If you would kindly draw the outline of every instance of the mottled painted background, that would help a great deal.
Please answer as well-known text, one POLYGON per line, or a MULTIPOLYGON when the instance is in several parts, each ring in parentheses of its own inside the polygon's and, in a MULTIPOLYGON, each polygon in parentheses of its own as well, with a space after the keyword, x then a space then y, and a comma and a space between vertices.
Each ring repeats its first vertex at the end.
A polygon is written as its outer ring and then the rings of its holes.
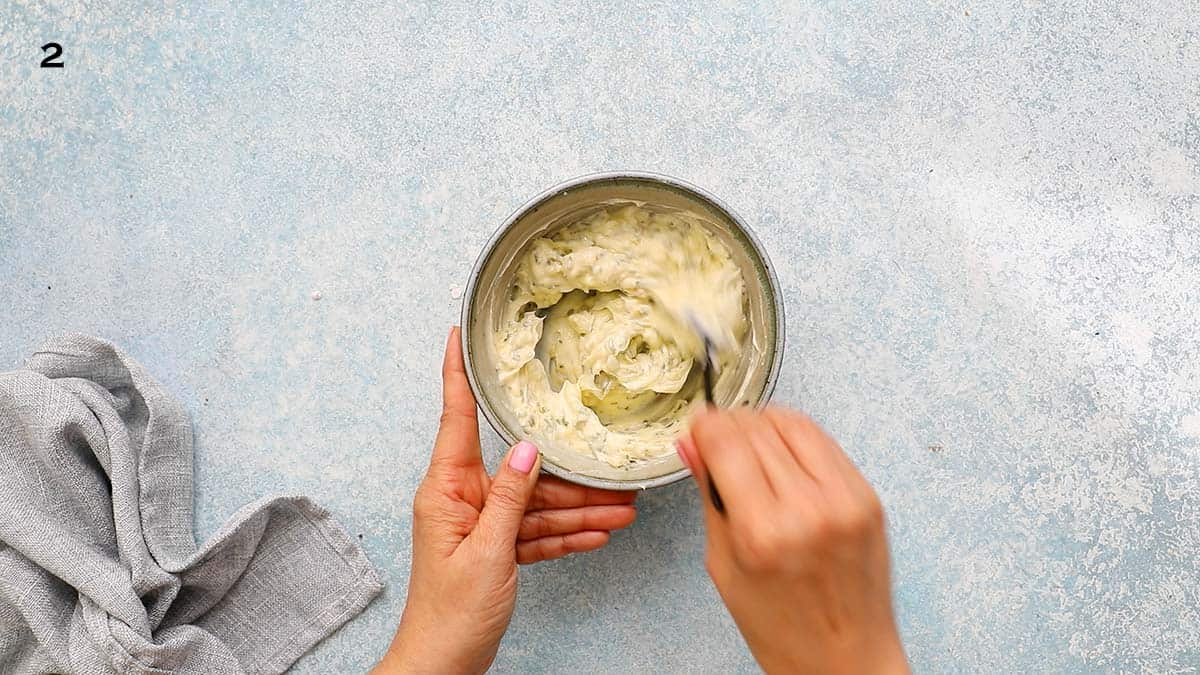
MULTIPOLYGON (((198 532, 205 537, 242 504, 270 492, 308 493, 327 505, 361 541, 389 584, 385 596, 296 665, 301 673, 362 670, 382 653, 402 607, 409 564, 410 502, 436 426, 440 351, 472 262, 493 229, 523 200, 559 180, 594 170, 633 168, 671 173, 714 191, 749 220, 773 256, 787 300, 787 357, 776 400, 806 408, 836 435, 877 486, 889 510, 899 620, 917 671, 1195 671, 1200 659, 1200 10, 1194 2, 974 4, 568 3, 492 4, 258 3, 31 3, 5 1, 0 15, 0 364, 13 365, 47 336, 66 329, 96 333, 121 343, 186 403, 195 427, 198 532), (66 68, 42 71, 40 44, 61 41, 66 68)), ((753 662, 704 574, 702 530, 691 485, 643 495, 639 523, 601 552, 524 570, 519 606, 496 671, 753 671, 753 662)), ((484 445, 493 462, 500 444, 487 428, 484 445)))

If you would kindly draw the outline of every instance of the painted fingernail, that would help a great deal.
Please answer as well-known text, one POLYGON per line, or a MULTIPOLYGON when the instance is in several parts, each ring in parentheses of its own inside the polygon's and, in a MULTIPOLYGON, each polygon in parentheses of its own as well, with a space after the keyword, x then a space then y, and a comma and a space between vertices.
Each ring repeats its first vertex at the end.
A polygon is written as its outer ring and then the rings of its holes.
POLYGON ((690 470, 693 470, 686 450, 682 442, 677 441, 675 445, 678 455, 682 463, 690 470))
POLYGON ((512 468, 522 473, 528 473, 532 468, 537 458, 538 450, 534 444, 528 441, 521 441, 512 450, 508 464, 512 468))

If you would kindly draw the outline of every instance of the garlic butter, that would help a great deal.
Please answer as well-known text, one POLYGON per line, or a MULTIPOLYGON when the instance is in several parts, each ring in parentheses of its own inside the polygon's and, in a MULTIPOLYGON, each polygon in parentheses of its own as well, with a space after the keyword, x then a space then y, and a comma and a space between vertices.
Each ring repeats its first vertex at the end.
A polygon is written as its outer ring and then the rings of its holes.
POLYGON ((517 262, 515 278, 493 340, 500 383, 528 439, 592 457, 619 468, 674 452, 674 440, 684 431, 691 409, 702 404, 699 368, 692 367, 703 346, 692 327, 682 317, 688 314, 714 336, 722 369, 736 361, 747 332, 745 282, 728 249, 690 212, 655 212, 635 204, 606 209, 532 241, 517 262))

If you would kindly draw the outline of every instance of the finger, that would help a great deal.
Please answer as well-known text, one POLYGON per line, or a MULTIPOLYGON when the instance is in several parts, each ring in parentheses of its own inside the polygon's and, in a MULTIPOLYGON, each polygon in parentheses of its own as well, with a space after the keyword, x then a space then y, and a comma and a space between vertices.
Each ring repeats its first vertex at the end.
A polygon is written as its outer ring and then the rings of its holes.
POLYGON ((714 502, 714 496, 719 499, 718 489, 713 486, 711 479, 696 447, 690 431, 677 440, 676 448, 681 459, 691 472, 697 484, 702 504, 702 511, 706 532, 708 552, 705 559, 716 560, 729 556, 730 544, 729 520, 725 516, 723 503, 719 510, 714 502))
POLYGON ((482 464, 480 448, 476 406, 465 371, 459 327, 453 327, 448 337, 442 369, 443 391, 443 409, 432 462, 458 467, 482 464))
POLYGON ((555 477, 545 476, 539 480, 530 503, 530 509, 569 508, 587 506, 629 504, 633 503, 638 495, 638 491, 617 491, 592 488, 566 482, 555 477))
POLYGON ((494 478, 479 517, 479 522, 475 532, 491 544, 511 550, 516 538, 537 481, 540 458, 536 446, 528 441, 522 441, 511 449, 494 478))
POLYGON ((696 444, 689 431, 676 440, 676 449, 681 460, 690 471, 697 485, 702 503, 702 509, 705 520, 706 529, 711 535, 723 528, 724 504, 719 494, 719 490, 715 485, 696 449, 696 444))
POLYGON ((724 513, 724 506, 715 487, 696 446, 690 430, 676 441, 676 451, 682 463, 688 468, 696 482, 706 507, 719 513, 724 513))
POLYGON ((585 531, 562 535, 556 535, 517 543, 517 562, 521 564, 529 564, 563 557, 570 554, 596 550, 607 544, 610 539, 609 533, 604 531, 585 531))
POLYGON ((518 540, 532 540, 553 535, 559 535, 591 530, 600 531, 609 531, 626 527, 636 519, 637 510, 633 506, 623 505, 608 505, 558 509, 550 509, 529 511, 524 514, 518 534, 518 540))
POLYGON ((822 492, 828 497, 852 489, 857 490, 853 483, 855 477, 862 478, 835 441, 830 437, 807 415, 786 408, 771 407, 765 413, 779 432, 793 455, 813 478, 822 492))
POLYGON ((748 408, 740 408, 729 411, 751 449, 756 454, 762 465, 768 482, 775 497, 792 499, 798 492, 818 496, 819 492, 813 479, 793 455, 774 424, 763 415, 748 408))
MULTIPOLYGON (((729 411, 708 410, 700 413, 691 421, 691 436, 696 450, 697 464, 702 464, 707 472, 709 486, 717 485, 721 500, 729 514, 741 509, 744 517, 753 517, 757 514, 769 513, 769 502, 770 490, 767 477, 757 456, 751 449, 729 411)), ((713 507, 714 503, 710 490, 709 499, 705 502, 713 507)))
POLYGON ((827 476, 819 486, 829 513, 846 518, 854 518, 856 514, 874 518, 883 518, 883 507, 874 489, 837 442, 815 422, 802 413, 780 408, 771 411, 773 419, 777 421, 782 433, 805 439, 809 448, 810 461, 826 467, 827 476))
POLYGON ((692 473, 693 477, 699 478, 704 468, 701 463, 694 442, 689 431, 679 438, 676 442, 676 451, 681 461, 688 470, 692 473))
POLYGON ((849 461, 835 442, 806 414, 773 406, 763 412, 763 416, 770 420, 792 454, 819 485, 842 482, 843 461, 849 461))
POLYGON ((808 422, 817 436, 823 440, 846 483, 863 497, 876 498, 874 489, 850 456, 832 436, 817 423, 802 413, 784 410, 794 417, 808 422))

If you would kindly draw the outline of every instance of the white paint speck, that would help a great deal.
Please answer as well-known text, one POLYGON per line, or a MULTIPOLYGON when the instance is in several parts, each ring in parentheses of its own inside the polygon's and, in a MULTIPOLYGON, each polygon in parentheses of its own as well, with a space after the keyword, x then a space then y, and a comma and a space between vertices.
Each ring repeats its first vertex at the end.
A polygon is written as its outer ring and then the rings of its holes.
POLYGON ((313 291, 311 294, 311 299, 315 301, 318 301, 322 299, 322 293, 319 291, 313 291))
POLYGON ((1195 438, 1200 439, 1200 413, 1193 413, 1182 418, 1181 423, 1181 430, 1183 434, 1195 438))

